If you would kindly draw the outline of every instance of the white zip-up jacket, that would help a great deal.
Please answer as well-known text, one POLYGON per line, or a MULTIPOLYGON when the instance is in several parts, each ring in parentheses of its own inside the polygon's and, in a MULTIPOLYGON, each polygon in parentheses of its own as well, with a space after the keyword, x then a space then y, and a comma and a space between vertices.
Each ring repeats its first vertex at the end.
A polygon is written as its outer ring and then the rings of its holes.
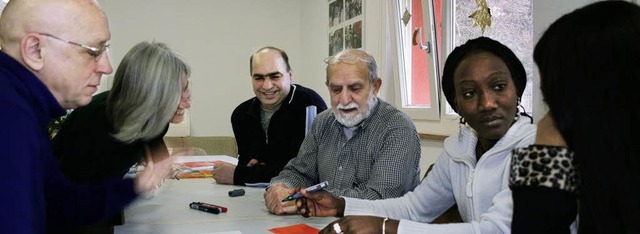
POLYGON ((463 129, 458 133, 445 139, 443 151, 429 174, 414 190, 398 198, 371 201, 351 198, 346 198, 345 215, 372 215, 400 220, 398 233, 481 233, 489 234, 510 233, 513 207, 511 192, 508 185, 511 156, 512 148, 528 146, 534 142, 536 128, 528 118, 521 118, 516 121, 502 138, 477 161, 475 154, 475 149, 477 138, 474 131, 468 127, 463 129), (456 203, 464 223, 442 224, 428 224, 456 203))

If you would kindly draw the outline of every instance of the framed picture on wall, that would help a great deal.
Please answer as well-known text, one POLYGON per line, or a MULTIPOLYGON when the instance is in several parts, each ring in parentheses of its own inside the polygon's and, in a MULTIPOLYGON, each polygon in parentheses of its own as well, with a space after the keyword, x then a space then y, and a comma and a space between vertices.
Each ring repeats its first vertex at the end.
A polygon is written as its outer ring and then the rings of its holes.
POLYGON ((328 0, 329 8, 329 33, 328 37, 329 49, 329 56, 332 56, 344 49, 349 48, 362 48, 364 44, 363 41, 364 29, 363 0, 328 0))
POLYGON ((335 54, 339 52, 344 48, 343 45, 343 28, 339 28, 329 34, 329 56, 333 56, 335 54))

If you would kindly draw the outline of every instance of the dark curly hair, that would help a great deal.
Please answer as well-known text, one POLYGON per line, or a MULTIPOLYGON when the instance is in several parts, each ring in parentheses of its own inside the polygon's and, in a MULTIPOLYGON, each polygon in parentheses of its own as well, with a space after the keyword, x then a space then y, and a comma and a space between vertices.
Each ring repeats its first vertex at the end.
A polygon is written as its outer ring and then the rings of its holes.
POLYGON ((522 63, 512 51, 506 46, 495 40, 485 37, 479 37, 474 39, 469 40, 462 45, 455 48, 449 55, 446 60, 443 71, 442 80, 442 88, 448 103, 452 107, 454 111, 458 112, 455 102, 455 90, 453 78, 455 71, 461 62, 470 55, 480 52, 489 52, 499 57, 507 66, 517 90, 518 97, 521 97, 526 87, 526 72, 522 63))

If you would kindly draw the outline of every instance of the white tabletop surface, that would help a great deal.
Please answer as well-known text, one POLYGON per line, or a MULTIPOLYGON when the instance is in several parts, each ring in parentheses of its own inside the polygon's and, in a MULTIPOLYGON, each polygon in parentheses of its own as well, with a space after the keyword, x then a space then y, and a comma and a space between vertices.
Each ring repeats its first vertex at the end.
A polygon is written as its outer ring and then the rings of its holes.
POLYGON ((270 233, 267 229, 303 223, 316 228, 321 229, 337 218, 333 217, 321 218, 305 218, 299 215, 274 215, 269 213, 264 204, 264 188, 226 185, 220 185, 210 178, 204 179, 195 179, 167 180, 154 198, 140 198, 128 207, 125 211, 125 225, 115 227, 115 233, 270 233), (191 202, 204 202, 229 208, 227 213, 213 214, 188 208, 191 202), (238 197, 228 197, 228 191, 239 188, 245 189, 245 195, 238 197))

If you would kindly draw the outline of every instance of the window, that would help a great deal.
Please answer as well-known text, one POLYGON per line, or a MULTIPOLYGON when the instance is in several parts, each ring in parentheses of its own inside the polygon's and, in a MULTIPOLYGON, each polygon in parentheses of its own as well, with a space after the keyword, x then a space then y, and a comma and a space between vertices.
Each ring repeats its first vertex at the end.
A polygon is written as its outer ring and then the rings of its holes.
POLYGON ((398 106, 406 113, 414 119, 429 120, 438 120, 440 116, 439 105, 439 86, 440 56, 439 51, 440 35, 440 0, 396 0, 393 6, 393 12, 394 24, 391 28, 396 28, 395 48, 397 55, 398 64, 396 65, 399 78, 396 84, 399 89, 400 96, 398 106))
POLYGON ((526 69, 528 82, 522 98, 522 105, 528 113, 532 113, 532 91, 533 63, 532 59, 533 39, 532 0, 479 0, 473 1, 409 0, 396 0, 393 4, 392 28, 396 36, 395 41, 397 57, 397 72, 398 76, 397 91, 400 95, 397 106, 414 119, 421 120, 439 120, 441 116, 450 119, 458 116, 440 95, 440 72, 446 57, 454 48, 470 39, 482 36, 490 37, 501 42, 511 48, 520 59, 526 69), (477 11, 490 12, 491 23, 478 23, 472 15, 477 11), (412 43, 420 40, 430 48, 429 53, 412 43), (444 107, 444 114, 440 114, 440 105, 444 107))

